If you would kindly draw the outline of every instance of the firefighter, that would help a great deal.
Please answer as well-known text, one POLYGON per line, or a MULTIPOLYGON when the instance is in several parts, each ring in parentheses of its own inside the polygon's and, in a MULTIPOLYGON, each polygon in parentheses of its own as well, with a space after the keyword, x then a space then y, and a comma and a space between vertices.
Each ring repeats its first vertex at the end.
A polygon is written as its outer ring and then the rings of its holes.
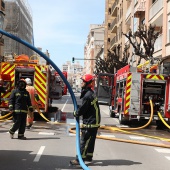
POLYGON ((29 93, 26 89, 26 83, 24 79, 20 79, 17 83, 17 87, 11 92, 11 95, 9 101, 9 109, 10 111, 13 115, 13 119, 14 123, 10 129, 9 131, 11 139, 13 139, 15 131, 19 130, 18 131, 18 139, 25 140, 26 140, 26 137, 24 136, 26 125, 26 121, 28 109, 29 109, 29 111, 33 112, 33 110, 30 98, 29 93))
MULTIPOLYGON (((95 144, 96 137, 98 129, 100 126, 100 121, 101 117, 100 114, 100 110, 97 97, 92 89, 94 88, 94 76, 93 76, 90 74, 86 74, 81 78, 82 80, 81 89, 82 87, 80 99, 82 99, 82 106, 81 104, 76 112, 74 112, 74 116, 77 117, 82 116, 83 125, 82 126, 81 130, 82 136, 81 134, 80 150, 83 161, 87 161, 91 162, 92 161, 95 144)), ((79 162, 77 157, 77 155, 75 160, 71 160, 70 163, 72 165, 79 165, 79 162)))
POLYGON ((0 77, 0 106, 1 104, 1 93, 5 93, 6 91, 4 87, 3 88, 3 84, 4 84, 2 79, 0 77))
MULTIPOLYGON (((40 104, 37 102, 41 101, 39 99, 39 97, 36 90, 32 85, 32 82, 30 78, 26 78, 25 80, 27 84, 26 89, 28 91, 30 95, 32 106, 33 107, 33 111, 35 110, 36 106, 36 104, 40 104)), ((26 128, 29 129, 30 129, 30 128, 33 124, 34 117, 34 113, 29 111, 28 109, 27 120, 26 128)))

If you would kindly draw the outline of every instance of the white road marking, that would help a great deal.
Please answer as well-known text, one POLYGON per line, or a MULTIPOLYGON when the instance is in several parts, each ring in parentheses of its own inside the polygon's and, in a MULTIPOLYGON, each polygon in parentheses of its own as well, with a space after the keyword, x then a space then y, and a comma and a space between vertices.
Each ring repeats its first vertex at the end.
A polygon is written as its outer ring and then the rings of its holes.
POLYGON ((54 133, 52 132, 49 133, 45 132, 40 132, 37 134, 42 135, 54 135, 54 133))
POLYGON ((38 162, 45 148, 45 146, 41 146, 33 162, 38 162))
POLYGON ((132 139, 145 140, 147 139, 145 137, 135 136, 128 136, 132 139))
POLYGON ((102 110, 105 114, 109 115, 109 113, 103 110, 102 110))
POLYGON ((61 108, 62 113, 68 101, 68 99, 67 99, 62 109, 61 108))
POLYGON ((76 136, 76 134, 69 133, 69 136, 76 136))
POLYGON ((99 136, 104 137, 109 137, 116 138, 114 137, 116 136, 107 134, 103 134, 99 136))
POLYGON ((119 122, 119 120, 115 118, 113 118, 118 124, 119 122))
POLYGON ((170 153, 170 149, 163 149, 155 148, 156 151, 160 153, 170 153))
MULTIPOLYGON (((128 128, 130 126, 120 124, 118 125, 116 125, 116 127, 121 128, 128 128)), ((116 120, 116 119, 115 118, 115 120, 116 120)), ((117 121, 118 121, 118 120, 117 119, 117 121)))
POLYGON ((170 156, 165 156, 165 159, 166 157, 169 161, 170 160, 170 156))

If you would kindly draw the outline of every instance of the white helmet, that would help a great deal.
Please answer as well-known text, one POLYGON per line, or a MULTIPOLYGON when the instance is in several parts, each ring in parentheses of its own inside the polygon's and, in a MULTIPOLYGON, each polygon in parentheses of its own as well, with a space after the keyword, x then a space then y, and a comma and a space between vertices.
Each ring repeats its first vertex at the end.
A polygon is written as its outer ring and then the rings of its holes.
POLYGON ((31 79, 30 78, 26 78, 25 80, 28 85, 31 85, 32 83, 31 79))

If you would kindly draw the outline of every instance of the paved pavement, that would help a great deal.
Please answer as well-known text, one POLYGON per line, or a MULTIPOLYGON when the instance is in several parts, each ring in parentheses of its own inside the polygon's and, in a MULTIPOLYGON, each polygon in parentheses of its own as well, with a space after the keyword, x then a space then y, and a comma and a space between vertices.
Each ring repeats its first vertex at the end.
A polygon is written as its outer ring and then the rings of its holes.
MULTIPOLYGON (((17 169, 36 169, 34 170, 41 169, 41 170, 52 169, 58 170, 65 169, 81 169, 81 167, 75 167, 69 166, 69 161, 74 158, 76 154, 75 143, 76 141, 75 134, 69 133, 69 129, 74 126, 75 122, 73 118, 72 113, 67 113, 67 124, 58 124, 43 122, 39 121, 34 123, 34 125, 32 129, 26 131, 27 141, 12 140, 12 144, 7 132, 12 123, 13 122, 9 122, 1 123, 1 169, 4 166, 6 170, 11 170, 11 164, 4 164, 2 163, 10 160, 8 159, 14 159, 9 156, 14 156, 11 151, 21 150, 21 157, 23 160, 23 151, 31 151, 32 149, 31 155, 36 153, 37 147, 45 146, 46 148, 44 152, 36 166, 35 163, 38 158, 35 155, 32 162, 27 163, 28 168, 24 168, 25 165, 19 162, 20 168, 17 169), (7 160, 4 157, 6 149, 10 151, 9 155, 7 160), (8 148, 5 147, 8 146, 8 148)), ((97 139, 96 144, 93 163, 88 163, 87 165, 90 169, 95 170, 103 169, 109 170, 115 168, 120 169, 119 165, 138 165, 138 162, 134 158, 128 161, 124 157, 124 161, 117 160, 119 156, 123 160, 124 155, 121 154, 125 152, 123 148, 127 148, 130 146, 128 144, 116 143, 115 142, 97 139), (120 156, 117 153, 115 156, 115 152, 118 147, 123 149, 119 152, 120 156)), ((107 138, 118 139, 130 140, 150 143, 170 145, 169 142, 165 141, 132 134, 127 134, 107 131, 105 130, 99 130, 98 136, 107 138)), ((169 132, 165 131, 155 131, 155 129, 144 129, 139 131, 139 132, 144 134, 157 136, 161 136, 165 138, 169 138, 169 132)), ((118 125, 117 119, 111 118, 106 114, 104 114, 104 109, 102 112, 102 120, 101 124, 109 126, 114 124, 114 126, 118 125)), ((16 164, 18 160, 15 162, 11 163, 17 168, 16 164)), ((138 146, 133 146, 135 147, 144 148, 146 147, 138 146)), ((24 156, 25 157, 30 155, 25 153, 24 156)), ((166 159, 170 159, 168 155, 166 159)), ((157 152, 161 152, 158 149, 157 152)), ((27 160, 31 160, 29 157, 27 160)), ((18 135, 16 133, 15 137, 18 135)), ((125 168, 128 169, 128 167, 125 168)))

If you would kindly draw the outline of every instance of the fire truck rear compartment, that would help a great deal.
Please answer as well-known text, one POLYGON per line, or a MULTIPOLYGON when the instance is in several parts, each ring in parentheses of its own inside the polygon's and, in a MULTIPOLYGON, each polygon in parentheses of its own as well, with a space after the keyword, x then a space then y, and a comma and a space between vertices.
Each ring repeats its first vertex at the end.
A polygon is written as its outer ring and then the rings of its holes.
POLYGON ((163 81, 156 81, 150 82, 144 81, 143 84, 143 92, 140 94, 142 94, 141 111, 141 116, 149 116, 151 112, 151 110, 149 100, 152 99, 153 105, 153 109, 154 113, 153 113, 156 117, 157 115, 157 111, 164 107, 165 99, 165 89, 166 83, 163 81))
POLYGON ((28 78, 30 78, 32 81, 33 83, 34 79, 34 75, 35 69, 31 68, 32 69, 28 68, 30 69, 20 68, 16 68, 15 71, 15 86, 18 81, 19 80, 23 78, 23 79, 28 78))

